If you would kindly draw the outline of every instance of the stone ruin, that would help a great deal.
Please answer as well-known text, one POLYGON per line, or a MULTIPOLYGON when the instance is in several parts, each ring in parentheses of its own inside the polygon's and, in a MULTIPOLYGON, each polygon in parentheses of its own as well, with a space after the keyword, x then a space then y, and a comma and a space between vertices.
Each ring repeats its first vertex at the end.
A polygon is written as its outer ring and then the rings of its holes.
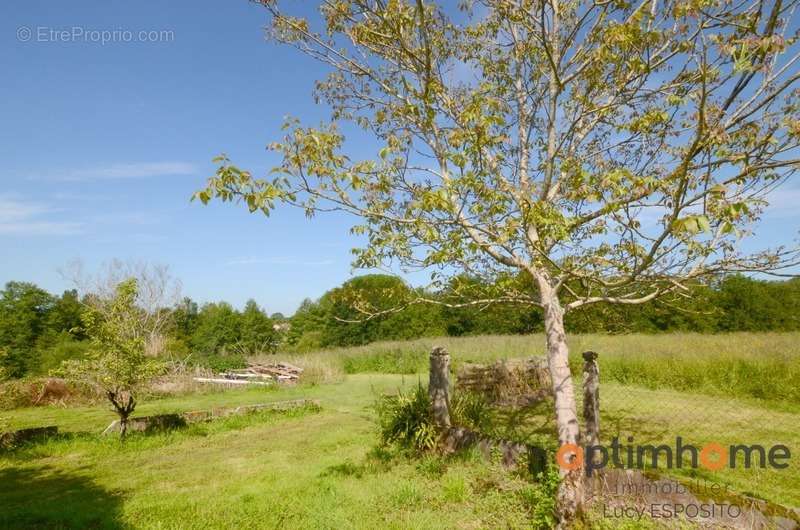
POLYGON ((459 392, 474 393, 484 396, 490 403, 502 406, 525 406, 535 404, 552 396, 549 370, 545 358, 534 358, 510 360, 500 360, 489 365, 473 364, 464 364, 456 370, 456 387, 459 392))

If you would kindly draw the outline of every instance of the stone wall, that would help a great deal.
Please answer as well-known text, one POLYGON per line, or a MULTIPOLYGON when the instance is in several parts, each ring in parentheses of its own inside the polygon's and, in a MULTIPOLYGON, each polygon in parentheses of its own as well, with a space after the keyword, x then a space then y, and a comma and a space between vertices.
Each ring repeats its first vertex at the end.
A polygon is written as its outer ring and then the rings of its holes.
MULTIPOLYGON (((155 415, 128 419, 128 432, 151 432, 181 427, 188 424, 236 415, 244 414, 266 410, 283 411, 309 406, 318 407, 320 403, 316 400, 301 399, 232 407, 222 407, 209 410, 192 411, 182 413, 155 415)), ((105 429, 104 434, 118 433, 120 429, 119 420, 115 420, 105 429)))
POLYGON ((58 434, 58 427, 54 426, 41 427, 22 429, 10 432, 0 433, 0 449, 9 449, 21 444, 29 441, 51 437, 58 434))

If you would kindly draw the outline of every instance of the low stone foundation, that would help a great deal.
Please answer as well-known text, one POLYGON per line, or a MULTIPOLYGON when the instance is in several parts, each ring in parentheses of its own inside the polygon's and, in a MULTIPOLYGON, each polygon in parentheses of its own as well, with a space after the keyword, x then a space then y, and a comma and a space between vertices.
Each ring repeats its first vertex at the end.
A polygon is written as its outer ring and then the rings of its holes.
MULTIPOLYGON (((286 401, 231 407, 222 407, 209 410, 193 411, 181 413, 157 415, 133 418, 128 419, 128 432, 153 432, 183 427, 189 424, 236 415, 240 415, 264 410, 283 411, 309 406, 319 407, 318 400, 299 399, 286 401)), ((120 420, 115 420, 104 430, 102 434, 120 433, 120 420)))
POLYGON ((58 434, 58 426, 47 426, 42 427, 22 429, 10 432, 0 433, 0 449, 7 449, 12 448, 22 443, 30 441, 54 436, 58 434))
POLYGON ((445 453, 449 453, 476 446, 486 458, 490 458, 494 451, 498 451, 502 459, 502 464, 507 468, 513 468, 518 467, 524 462, 532 475, 544 470, 547 464, 547 457, 544 449, 536 446, 523 443, 493 438, 476 431, 461 427, 451 427, 443 432, 440 446, 445 453))

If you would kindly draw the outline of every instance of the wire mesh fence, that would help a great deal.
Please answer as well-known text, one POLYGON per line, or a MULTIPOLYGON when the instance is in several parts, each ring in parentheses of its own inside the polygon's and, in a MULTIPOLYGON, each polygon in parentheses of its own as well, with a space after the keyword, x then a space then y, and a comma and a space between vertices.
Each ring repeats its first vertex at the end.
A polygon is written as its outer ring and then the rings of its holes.
POLYGON ((600 372, 600 442, 609 452, 609 465, 654 471, 686 481, 701 481, 710 485, 718 485, 717 489, 795 507, 800 506, 800 466, 796 452, 800 447, 800 413, 789 405, 664 388, 650 388, 604 380, 600 372), (613 462, 613 446, 617 446, 617 463, 613 462))
MULTIPOLYGON (((599 437, 596 455, 585 455, 585 461, 593 456, 607 469, 637 470, 654 477, 667 477, 705 492, 712 492, 719 499, 762 499, 778 506, 800 508, 800 404, 791 400, 761 399, 750 396, 725 395, 718 387, 674 388, 660 380, 648 385, 619 376, 620 371, 604 374, 602 352, 599 360, 590 362, 599 364, 599 437)), ((498 361, 493 364, 462 367, 457 370, 455 391, 479 391, 496 403, 488 422, 495 436, 547 448, 552 454, 557 448, 552 399, 537 392, 544 386, 541 369, 547 370, 542 358, 532 360, 498 361), (534 398, 526 402, 525 396, 534 398)), ((584 367, 573 362, 572 372, 584 444, 590 443, 584 409, 584 367)))

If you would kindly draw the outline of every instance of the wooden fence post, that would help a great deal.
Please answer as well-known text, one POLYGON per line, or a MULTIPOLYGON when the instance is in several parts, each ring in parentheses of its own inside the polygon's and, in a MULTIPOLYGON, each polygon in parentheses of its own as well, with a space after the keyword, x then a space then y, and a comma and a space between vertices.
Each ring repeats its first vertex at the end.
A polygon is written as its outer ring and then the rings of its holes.
POLYGON ((582 354, 584 359, 583 374, 583 389, 584 393, 583 408, 583 412, 585 424, 586 445, 593 446, 599 445, 600 423, 599 396, 599 367, 597 361, 598 353, 591 351, 587 351, 582 354))
POLYGON ((438 347, 432 350, 430 356, 429 390, 429 395, 432 406, 434 419, 437 426, 441 428, 449 428, 451 424, 449 410, 449 368, 450 358, 447 352, 444 348, 438 347))

